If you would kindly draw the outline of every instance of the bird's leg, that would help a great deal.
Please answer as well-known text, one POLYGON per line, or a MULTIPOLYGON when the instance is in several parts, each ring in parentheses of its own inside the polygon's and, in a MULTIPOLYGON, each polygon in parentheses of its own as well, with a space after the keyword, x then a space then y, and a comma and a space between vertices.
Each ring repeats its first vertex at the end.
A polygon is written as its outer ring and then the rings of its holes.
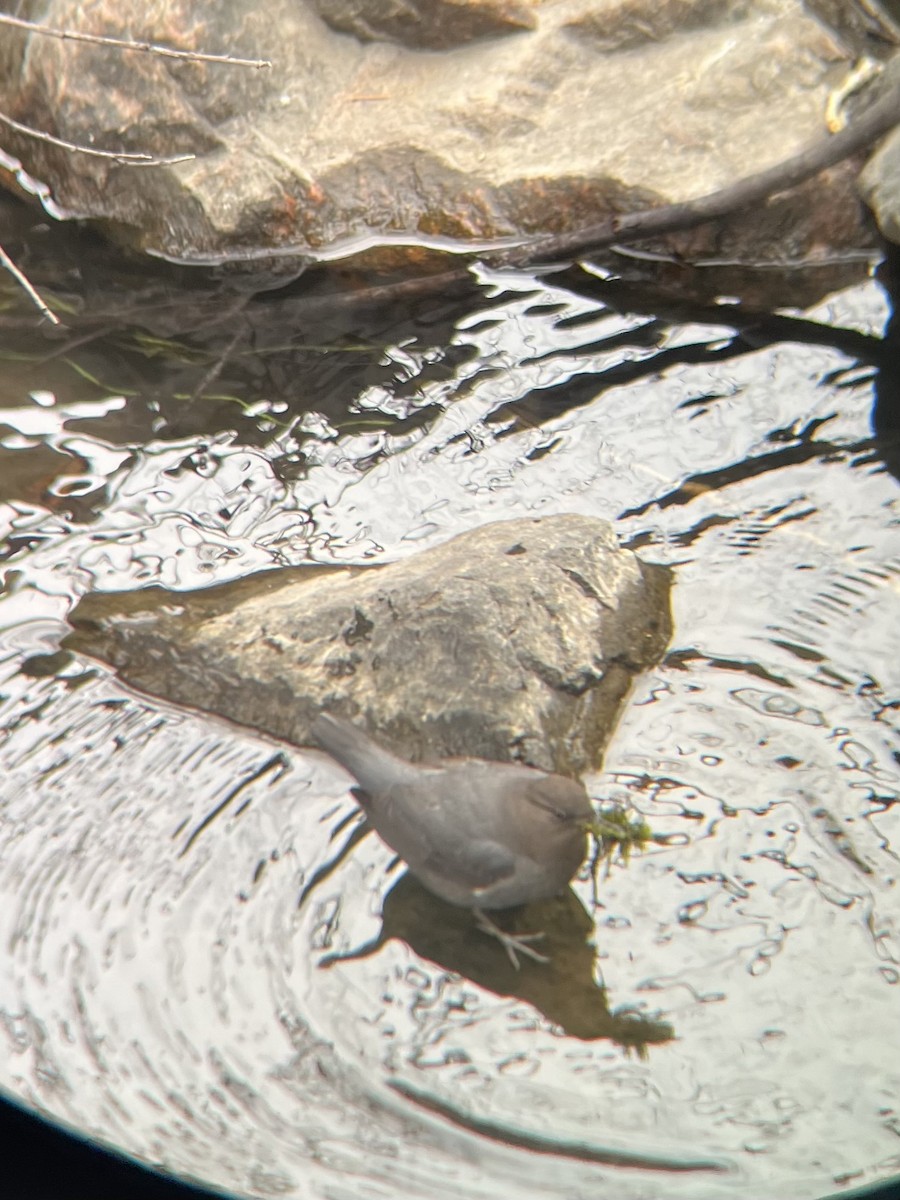
POLYGON ((521 953, 539 963, 550 963, 550 958, 539 953, 526 943, 539 940, 546 936, 542 932, 514 935, 503 930, 486 915, 481 909, 475 908, 474 913, 478 927, 484 932, 498 939, 503 946, 514 968, 519 969, 517 954, 521 953))

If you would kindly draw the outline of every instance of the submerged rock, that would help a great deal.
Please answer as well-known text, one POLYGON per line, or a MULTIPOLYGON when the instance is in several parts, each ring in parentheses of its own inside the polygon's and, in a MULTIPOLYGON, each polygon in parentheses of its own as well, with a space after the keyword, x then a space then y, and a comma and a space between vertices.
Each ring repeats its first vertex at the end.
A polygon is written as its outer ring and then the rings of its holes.
POLYGON ((620 547, 609 523, 580 515, 492 523, 407 559, 386 566, 323 570, 299 568, 184 597, 156 589, 123 597, 88 595, 75 610, 69 646, 111 662, 126 680, 161 697, 211 711, 300 745, 310 744, 310 725, 324 708, 376 729, 383 744, 417 759, 460 754, 527 763, 573 775, 597 766, 635 674, 660 658, 670 637, 669 572, 620 547))

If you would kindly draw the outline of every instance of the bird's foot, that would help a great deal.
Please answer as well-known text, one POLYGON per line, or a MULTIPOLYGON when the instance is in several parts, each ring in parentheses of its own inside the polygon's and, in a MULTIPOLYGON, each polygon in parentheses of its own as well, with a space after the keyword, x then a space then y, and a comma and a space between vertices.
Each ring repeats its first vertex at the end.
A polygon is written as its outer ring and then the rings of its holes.
POLYGON ((533 949, 528 943, 540 940, 545 936, 543 932, 539 932, 528 934, 511 934, 501 928, 495 923, 480 909, 475 909, 476 922, 481 930, 498 939, 503 946, 514 968, 519 971, 520 967, 517 955, 522 954, 536 962, 545 964, 551 962, 550 958, 533 949))

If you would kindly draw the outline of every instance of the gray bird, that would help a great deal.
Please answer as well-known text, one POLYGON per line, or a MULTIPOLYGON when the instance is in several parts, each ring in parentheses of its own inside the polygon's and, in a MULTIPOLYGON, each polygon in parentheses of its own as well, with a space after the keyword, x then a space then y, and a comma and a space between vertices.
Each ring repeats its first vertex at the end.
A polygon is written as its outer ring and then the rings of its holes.
POLYGON ((502 909, 559 894, 573 877, 586 855, 586 828, 594 815, 584 786, 573 780, 524 765, 471 758, 446 759, 417 765, 388 752, 355 726, 326 713, 316 718, 311 730, 318 743, 359 782, 352 793, 382 840, 406 862, 409 869, 427 889, 450 903, 474 909, 480 927, 500 939, 516 968, 518 951, 545 963, 547 958, 523 943, 543 937, 539 934, 513 936, 500 929, 481 910, 502 909))

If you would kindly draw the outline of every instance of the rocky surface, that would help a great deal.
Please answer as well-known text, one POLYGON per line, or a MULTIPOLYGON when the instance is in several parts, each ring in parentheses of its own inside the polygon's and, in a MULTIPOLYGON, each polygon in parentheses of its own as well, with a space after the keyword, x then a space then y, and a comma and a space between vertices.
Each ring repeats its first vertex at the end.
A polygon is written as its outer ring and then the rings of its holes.
MULTIPOLYGON (((886 138, 867 164, 860 177, 859 186, 864 200, 876 216, 879 226, 885 237, 896 243, 900 243, 900 127, 886 138)), ((860 104, 871 103, 884 88, 900 81, 900 55, 895 54, 885 66, 883 71, 872 79, 859 101, 860 104)))
POLYGON ((489 37, 537 27, 536 4, 517 0, 401 0, 313 0, 314 8, 326 23, 336 30, 353 34, 361 41, 393 41, 419 49, 448 49, 485 36, 489 37))
POLYGON ((860 179, 861 190, 866 202, 878 216, 879 225, 886 238, 900 244, 900 132, 895 131, 867 166, 860 179))
MULTIPOLYGON (((817 15, 797 0, 443 0, 434 6, 393 0, 273 0, 263 7, 246 0, 199 6, 174 1, 98 0, 87 7, 70 0, 23 0, 16 13, 55 28, 145 40, 191 50, 268 59, 269 68, 181 60, 0 28, 0 111, 32 128, 85 148, 191 158, 167 165, 137 166, 71 150, 5 125, 0 138, 33 176, 50 184, 55 201, 71 214, 94 217, 143 250, 189 262, 252 258, 283 269, 290 260, 368 253, 370 265, 419 261, 424 238, 463 243, 580 227, 619 212, 699 196, 780 161, 823 134, 825 103, 853 54, 817 15)), ((794 259, 866 240, 853 187, 857 166, 848 163, 742 218, 664 243, 696 258, 794 259)))
POLYGON ((415 556, 383 567, 276 572, 182 600, 168 592, 88 597, 76 609, 69 646, 110 661, 127 681, 167 699, 211 711, 301 745, 310 744, 309 726, 323 707, 368 725, 384 744, 417 759, 464 753, 499 760, 515 759, 574 775, 597 765, 634 675, 661 657, 670 636, 669 573, 620 548, 609 523, 591 518, 567 515, 489 524, 415 556))

